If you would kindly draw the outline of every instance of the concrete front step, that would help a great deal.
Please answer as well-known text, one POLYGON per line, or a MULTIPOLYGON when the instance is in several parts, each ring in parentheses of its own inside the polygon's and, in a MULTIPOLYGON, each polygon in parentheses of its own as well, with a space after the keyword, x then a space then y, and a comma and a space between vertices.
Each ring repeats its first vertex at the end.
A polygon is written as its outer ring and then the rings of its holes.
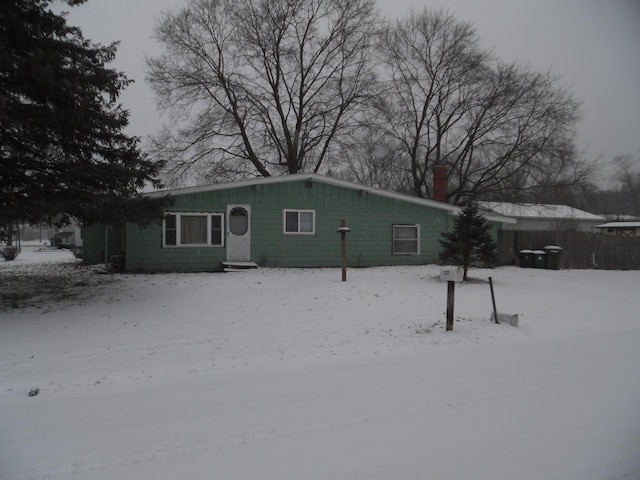
POLYGON ((222 263, 224 272, 233 272, 249 270, 258 268, 258 265, 254 262, 244 262, 224 261, 222 263))

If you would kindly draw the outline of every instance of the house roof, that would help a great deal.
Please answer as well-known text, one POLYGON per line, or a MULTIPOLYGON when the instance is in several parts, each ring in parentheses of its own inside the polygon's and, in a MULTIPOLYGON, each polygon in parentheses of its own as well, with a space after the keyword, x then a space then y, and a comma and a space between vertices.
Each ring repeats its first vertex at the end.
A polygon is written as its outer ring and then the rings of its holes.
MULTIPOLYGON (((313 173, 301 173, 289 175, 264 177, 233 182, 154 191, 144 194, 150 197, 155 198, 169 195, 173 196, 215 191, 259 185, 265 185, 290 182, 304 181, 308 180, 362 192, 426 206, 448 212, 452 215, 458 215, 461 209, 453 205, 372 187, 313 173)), ((514 219, 496 212, 493 214, 484 215, 487 220, 500 223, 517 223, 514 219)))
POLYGON ((602 225, 597 225, 596 228, 617 228, 621 229, 640 228, 640 222, 608 222, 610 223, 600 224, 602 225))
POLYGON ((481 202, 480 207, 500 215, 504 215, 524 219, 547 219, 556 220, 565 219, 595 221, 605 221, 605 217, 597 215, 565 205, 542 204, 495 202, 481 202))

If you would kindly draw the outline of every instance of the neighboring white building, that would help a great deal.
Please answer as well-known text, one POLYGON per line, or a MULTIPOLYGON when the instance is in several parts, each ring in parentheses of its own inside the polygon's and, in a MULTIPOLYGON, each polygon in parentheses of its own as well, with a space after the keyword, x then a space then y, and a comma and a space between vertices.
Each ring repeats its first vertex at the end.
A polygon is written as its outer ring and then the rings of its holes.
POLYGON ((56 231, 52 238, 53 242, 53 246, 67 248, 82 247, 82 226, 73 221, 72 223, 56 231))
POLYGON ((602 233, 606 235, 611 235, 619 237, 640 237, 640 222, 636 221, 637 222, 611 222, 602 224, 595 227, 602 233))
POLYGON ((604 216, 600 216, 565 205, 535 204, 525 203, 521 204, 502 202, 480 202, 478 207, 488 212, 510 217, 518 221, 514 224, 503 224, 503 230, 534 231, 538 230, 561 231, 580 231, 597 233, 596 227, 600 225, 606 220, 604 216))

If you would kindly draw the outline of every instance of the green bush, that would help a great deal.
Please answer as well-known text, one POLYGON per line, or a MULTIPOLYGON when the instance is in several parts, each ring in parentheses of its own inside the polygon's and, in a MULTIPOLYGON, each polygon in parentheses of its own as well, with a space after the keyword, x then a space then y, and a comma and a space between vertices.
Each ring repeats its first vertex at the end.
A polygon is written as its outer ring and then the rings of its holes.
POLYGON ((467 280, 468 267, 481 266, 495 266, 497 262, 497 245, 491 233, 490 226, 479 212, 476 205, 470 204, 463 208, 454 222, 453 231, 441 233, 440 243, 442 248, 439 255, 442 263, 462 266, 464 270, 463 279, 467 280))

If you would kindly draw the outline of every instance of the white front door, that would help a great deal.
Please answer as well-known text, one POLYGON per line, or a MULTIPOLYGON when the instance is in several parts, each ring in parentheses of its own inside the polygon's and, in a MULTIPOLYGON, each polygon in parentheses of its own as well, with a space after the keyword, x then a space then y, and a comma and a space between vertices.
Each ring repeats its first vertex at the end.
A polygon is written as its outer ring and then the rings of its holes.
POLYGON ((226 254, 226 260, 230 262, 249 262, 251 257, 250 253, 251 241, 251 209, 250 205, 227 205, 227 231, 226 254))

